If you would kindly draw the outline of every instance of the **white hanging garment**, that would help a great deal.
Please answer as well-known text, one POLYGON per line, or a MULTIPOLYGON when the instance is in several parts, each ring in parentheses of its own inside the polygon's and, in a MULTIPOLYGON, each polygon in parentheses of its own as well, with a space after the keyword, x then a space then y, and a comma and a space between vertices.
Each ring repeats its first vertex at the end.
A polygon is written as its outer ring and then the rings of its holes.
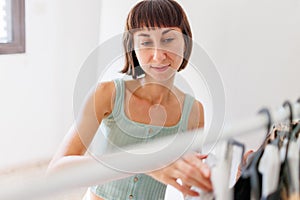
POLYGON ((218 157, 218 161, 216 165, 212 170, 211 178, 214 190, 214 195, 216 200, 231 199, 232 199, 232 194, 230 189, 229 188, 229 184, 231 167, 233 148, 233 146, 227 142, 222 142, 219 149, 217 150, 219 151, 217 155, 221 155, 219 156, 218 157))
POLYGON ((281 163, 284 163, 286 155, 286 151, 288 140, 289 139, 284 139, 283 142, 282 147, 280 149, 280 159, 281 163))
POLYGON ((280 153, 278 147, 274 145, 270 144, 267 144, 265 148, 264 152, 260 160, 258 168, 259 171, 262 175, 262 195, 263 199, 268 197, 268 195, 269 195, 277 190, 279 179, 281 162, 280 157, 280 153))

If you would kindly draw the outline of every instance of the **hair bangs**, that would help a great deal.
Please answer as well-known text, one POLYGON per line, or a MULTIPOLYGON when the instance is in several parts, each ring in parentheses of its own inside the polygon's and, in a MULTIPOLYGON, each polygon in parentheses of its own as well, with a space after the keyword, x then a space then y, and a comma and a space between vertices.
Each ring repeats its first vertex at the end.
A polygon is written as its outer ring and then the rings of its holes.
POLYGON ((182 21, 183 17, 181 12, 178 10, 177 6, 174 5, 173 2, 162 0, 146 0, 148 1, 143 1, 137 4, 135 8, 129 17, 128 22, 128 30, 144 28, 145 27, 150 29, 166 27, 181 27, 182 25, 182 21))

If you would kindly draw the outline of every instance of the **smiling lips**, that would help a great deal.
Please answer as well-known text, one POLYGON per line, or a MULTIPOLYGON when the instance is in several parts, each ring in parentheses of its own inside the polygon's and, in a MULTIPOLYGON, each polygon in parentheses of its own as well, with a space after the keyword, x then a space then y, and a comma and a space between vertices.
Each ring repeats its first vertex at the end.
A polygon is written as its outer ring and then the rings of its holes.
POLYGON ((155 71, 162 72, 166 71, 169 67, 169 65, 164 65, 166 66, 154 66, 156 67, 151 66, 151 69, 154 69, 155 71))

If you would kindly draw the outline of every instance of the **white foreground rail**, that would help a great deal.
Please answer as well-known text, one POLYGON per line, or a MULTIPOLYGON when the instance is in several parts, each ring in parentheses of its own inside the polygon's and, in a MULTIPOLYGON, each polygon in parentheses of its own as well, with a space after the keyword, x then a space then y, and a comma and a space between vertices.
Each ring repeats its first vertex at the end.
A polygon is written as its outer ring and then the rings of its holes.
MULTIPOLYGON (((94 160, 74 166, 62 169, 48 176, 38 177, 22 182, 9 182, 2 179, 0 183, 0 200, 28 200, 39 199, 42 197, 47 197, 62 192, 66 192, 72 189, 87 186, 105 183, 105 182, 130 176, 134 173, 142 173, 149 170, 164 166, 180 156, 191 151, 198 150, 203 143, 207 144, 215 142, 217 138, 205 140, 203 130, 197 130, 188 132, 183 134, 179 134, 174 138, 166 138, 140 145, 126 151, 112 154, 101 157, 101 162, 94 160), (170 143, 161 151, 154 152, 160 148, 166 141, 170 143), (121 166, 123 171, 113 169, 115 165, 119 170, 121 166), (147 152, 151 151, 156 153, 145 153, 145 148, 147 152)), ((225 127, 220 139, 226 139, 251 132, 260 130, 267 127, 268 121, 268 117, 264 114, 260 114, 249 119, 236 122, 229 127, 225 127)), ((279 110, 272 112, 273 123, 281 122, 289 118, 289 109, 280 108, 279 110)), ((299 104, 293 104, 294 118, 300 118, 300 108, 299 104)))

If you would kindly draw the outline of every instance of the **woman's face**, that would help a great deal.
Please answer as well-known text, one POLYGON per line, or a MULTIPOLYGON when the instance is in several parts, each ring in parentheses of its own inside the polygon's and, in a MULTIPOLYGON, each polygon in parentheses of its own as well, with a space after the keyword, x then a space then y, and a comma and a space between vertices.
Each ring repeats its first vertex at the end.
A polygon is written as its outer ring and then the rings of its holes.
POLYGON ((182 64, 183 60, 184 51, 185 47, 183 35, 180 29, 176 27, 166 27, 164 28, 157 28, 148 30, 147 28, 142 29, 134 33, 133 37, 134 41, 134 49, 139 63, 146 74, 159 81, 165 81, 173 77, 182 64))

